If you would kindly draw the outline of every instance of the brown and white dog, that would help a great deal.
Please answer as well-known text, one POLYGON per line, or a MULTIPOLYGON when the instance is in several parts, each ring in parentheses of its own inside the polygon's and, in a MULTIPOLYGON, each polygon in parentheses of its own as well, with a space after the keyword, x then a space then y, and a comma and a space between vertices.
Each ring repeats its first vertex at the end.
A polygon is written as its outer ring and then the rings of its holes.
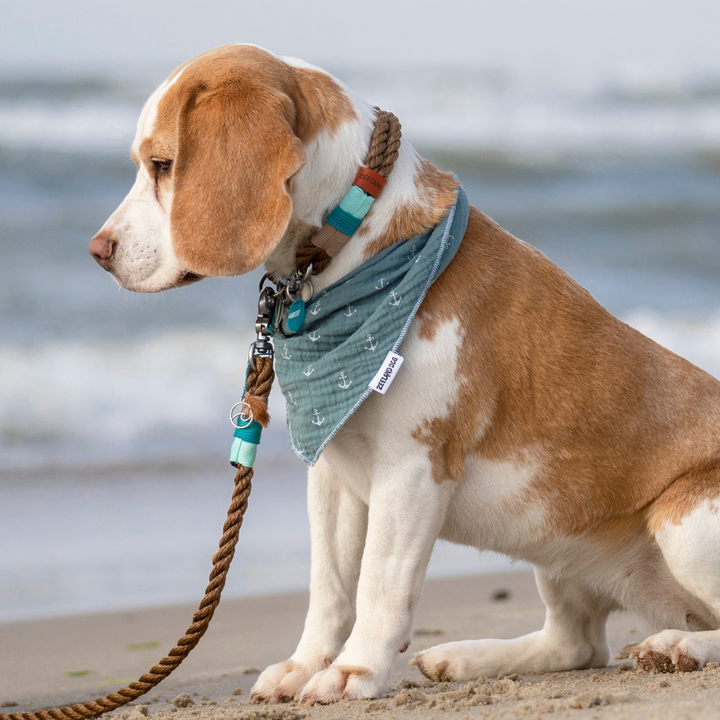
MULTIPOLYGON (((720 382, 611 316, 585 291, 534 248, 517 240, 474 207, 458 254, 430 290, 402 346, 406 364, 386 396, 372 394, 331 442, 309 474, 309 510, 312 540, 311 600, 303 635, 292 658, 264 670, 253 689, 253 699, 271 701, 297 697, 308 704, 384 695, 394 658, 406 649, 426 567, 437 537, 533 562, 547 613, 544 629, 513 640, 485 639, 444 644, 417 654, 413 661, 430 679, 447 680, 603 666, 610 659, 605 627, 609 612, 624 607, 645 617, 658 631, 632 651, 638 664, 664 670, 693 670, 720 658, 720 382)), ((287 276, 294 270, 295 250, 345 196, 366 153, 374 121, 373 108, 324 71, 248 45, 232 45, 208 52, 179 67, 152 95, 142 111, 131 153, 139 169, 133 189, 90 244, 91 253, 126 289, 158 292, 207 276, 236 276, 260 266, 287 276)), ((456 180, 419 157, 406 140, 384 193, 353 238, 314 281, 315 292, 332 283, 393 242, 410 238, 436 224, 453 204, 456 180)))

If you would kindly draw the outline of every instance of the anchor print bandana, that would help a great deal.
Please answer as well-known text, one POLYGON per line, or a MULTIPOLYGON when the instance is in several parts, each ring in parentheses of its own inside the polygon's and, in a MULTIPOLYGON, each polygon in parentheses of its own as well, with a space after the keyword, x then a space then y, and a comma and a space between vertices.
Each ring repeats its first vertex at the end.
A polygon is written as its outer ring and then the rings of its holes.
POLYGON ((434 228, 415 238, 395 244, 378 254, 331 286, 319 292, 308 302, 302 327, 295 335, 288 332, 285 312, 284 331, 275 335, 276 374, 286 400, 288 427, 293 451, 310 466, 315 464, 324 447, 372 391, 368 386, 390 351, 397 352, 412 320, 430 286, 452 259, 465 232, 470 205, 463 190, 459 188, 456 202, 446 217, 434 228))

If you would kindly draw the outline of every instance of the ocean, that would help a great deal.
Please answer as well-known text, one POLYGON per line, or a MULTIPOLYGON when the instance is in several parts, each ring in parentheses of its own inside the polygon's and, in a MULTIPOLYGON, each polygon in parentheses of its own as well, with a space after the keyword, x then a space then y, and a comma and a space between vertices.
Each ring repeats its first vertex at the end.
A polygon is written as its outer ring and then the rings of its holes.
MULTIPOLYGON (((167 71, 154 69, 123 75, 0 76, 0 621, 24 618, 182 602, 201 597, 231 491, 229 407, 240 397, 255 308, 258 272, 240 278, 214 279, 157 295, 136 295, 121 289, 87 254, 87 243, 130 189, 135 171, 127 153, 142 102, 167 71)), ((697 78, 667 85, 609 78, 590 87, 545 77, 527 81, 502 72, 408 70, 395 73, 338 69, 336 74, 374 103, 399 115, 407 138, 426 156, 460 176, 471 201, 512 233, 542 250, 619 317, 718 377, 720 369, 720 78, 697 78)), ((305 508, 305 469, 287 447, 282 397, 276 387, 271 400, 272 427, 264 436, 248 513, 226 592, 234 596, 301 589, 308 584, 309 538, 305 508)), ((511 567, 505 558, 439 542, 428 574, 435 576, 482 572, 511 567)))

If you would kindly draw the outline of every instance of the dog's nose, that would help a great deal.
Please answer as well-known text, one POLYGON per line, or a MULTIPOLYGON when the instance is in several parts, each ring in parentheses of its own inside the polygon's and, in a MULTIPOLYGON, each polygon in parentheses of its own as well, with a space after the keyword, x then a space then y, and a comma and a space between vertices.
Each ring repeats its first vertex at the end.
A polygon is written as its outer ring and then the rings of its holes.
POLYGON ((89 244, 89 251, 92 256, 104 269, 108 270, 108 262, 112 256, 117 242, 109 231, 101 231, 93 237, 89 244))

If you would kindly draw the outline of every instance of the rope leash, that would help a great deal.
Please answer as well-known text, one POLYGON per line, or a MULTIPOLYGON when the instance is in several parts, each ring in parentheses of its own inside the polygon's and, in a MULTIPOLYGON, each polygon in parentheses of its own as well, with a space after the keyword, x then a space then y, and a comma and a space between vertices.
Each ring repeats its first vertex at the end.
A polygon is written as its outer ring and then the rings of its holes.
POLYGON ((258 318, 256 322, 257 339, 251 346, 245 393, 240 404, 247 407, 247 412, 236 415, 244 424, 237 425, 230 462, 237 468, 231 500, 217 552, 212 557, 213 565, 205 592, 189 628, 165 657, 136 681, 102 698, 60 708, 8 714, 0 713, 0 720, 78 720, 95 717, 116 709, 144 695, 166 678, 184 661, 206 632, 220 600, 238 540, 251 489, 252 467, 262 427, 268 425, 267 403, 275 375, 273 349, 270 340, 272 324, 277 323, 283 309, 294 303, 294 294, 314 274, 322 272, 335 254, 348 240, 383 188, 399 154, 401 126, 394 114, 376 108, 376 121, 364 166, 358 174, 351 190, 355 203, 342 212, 356 220, 357 224, 338 212, 334 224, 332 218, 342 205, 335 209, 321 229, 299 249, 296 257, 297 275, 285 283, 277 283, 278 290, 273 292, 261 282, 258 318), (373 200, 366 201, 355 191, 356 187, 373 200))
MULTIPOLYGON (((253 474, 252 468, 239 466, 235 476, 233 493, 218 550, 212 558, 213 564, 205 594, 185 634, 163 659, 135 682, 102 698, 66 707, 20 713, 0 714, 0 720, 78 720, 95 717, 120 707, 144 695, 172 673, 190 653, 205 633, 219 603, 233 557, 244 515, 247 508, 253 474)), ((251 371, 248 376, 248 389, 257 395, 267 398, 274 378, 273 358, 257 358, 255 371, 251 371)))

